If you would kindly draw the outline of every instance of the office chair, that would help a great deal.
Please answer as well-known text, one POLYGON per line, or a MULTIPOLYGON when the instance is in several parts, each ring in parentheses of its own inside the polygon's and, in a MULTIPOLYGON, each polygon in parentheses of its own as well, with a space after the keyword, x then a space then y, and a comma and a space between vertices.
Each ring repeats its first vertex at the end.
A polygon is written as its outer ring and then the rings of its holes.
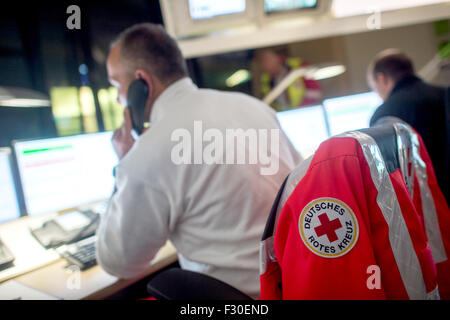
POLYGON ((250 297, 231 286, 219 280, 200 273, 185 270, 177 268, 172 268, 156 276, 148 283, 147 288, 148 293, 153 297, 159 300, 251 300, 250 297))
MULTIPOLYGON (((419 193, 414 181, 418 179, 416 173, 417 166, 414 161, 418 155, 418 141, 413 139, 415 134, 408 125, 400 122, 396 119, 390 118, 384 120, 381 124, 372 128, 360 130, 342 135, 347 137, 368 136, 375 141, 384 164, 384 171, 389 173, 400 172, 404 183, 398 183, 395 190, 383 191, 385 199, 389 201, 397 197, 396 192, 400 192, 404 198, 406 193, 412 198, 419 193)), ((195 299, 207 299, 216 300, 236 299, 235 296, 243 293, 206 275, 179 269, 175 271, 170 270, 154 278, 148 285, 148 292, 159 299, 172 299, 176 300, 195 299)), ((267 299, 277 299, 282 297, 281 291, 284 285, 281 281, 281 269, 277 270, 278 267, 274 250, 274 243, 275 233, 280 212, 292 190, 287 190, 287 196, 283 191, 286 181, 279 191, 269 216, 261 243, 261 287, 265 294, 260 298, 267 299), (272 292, 267 293, 267 279, 265 278, 268 273, 279 276, 279 283, 273 285, 272 292)), ((436 289, 424 296, 410 294, 410 298, 436 298, 436 289)), ((330 138, 328 143, 338 143, 339 139, 330 138)), ((421 261, 431 267, 432 261, 421 261)), ((448 207, 441 210, 448 215, 448 207)), ((290 176, 294 178, 295 170, 290 176)), ((434 224, 433 229, 440 228, 434 224)), ((367 151, 372 147, 366 146, 367 151)), ((411 207, 407 210, 416 210, 411 207)), ((250 298, 243 295, 242 298, 250 298)), ((299 179, 295 184, 300 183, 299 179)), ((424 214, 426 220, 427 213, 424 214)), ((384 298, 380 296, 375 298, 384 298)), ((333 299, 336 297, 328 297, 333 299)))

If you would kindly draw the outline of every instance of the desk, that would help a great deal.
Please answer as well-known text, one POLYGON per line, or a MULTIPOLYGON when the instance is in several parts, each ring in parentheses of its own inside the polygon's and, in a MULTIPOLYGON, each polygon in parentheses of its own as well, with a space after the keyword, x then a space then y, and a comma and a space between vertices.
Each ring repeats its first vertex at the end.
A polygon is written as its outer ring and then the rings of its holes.
POLYGON ((66 260, 61 259, 50 265, 18 277, 14 279, 23 284, 61 299, 73 300, 86 299, 103 299, 127 287, 169 265, 177 260, 177 255, 176 250, 169 241, 159 251, 146 271, 136 278, 126 280, 115 277, 108 274, 98 265, 94 267, 77 274, 69 269, 64 269, 67 264, 66 260), (79 279, 79 288, 76 288, 76 284, 79 279))
POLYGON ((0 272, 0 283, 10 279, 60 299, 76 300, 81 299, 103 299, 127 287, 169 265, 177 260, 177 251, 169 241, 162 247, 146 270, 138 277, 125 280, 109 275, 98 265, 82 272, 67 268, 68 262, 60 257, 54 249, 47 250, 41 246, 31 234, 28 228, 40 226, 42 222, 55 217, 56 213, 35 217, 25 217, 0 226, 0 235, 3 241, 15 256, 15 266, 0 272))
POLYGON ((53 213, 34 217, 25 217, 0 225, 0 237, 6 246, 8 247, 15 257, 14 266, 10 268, 0 271, 0 282, 13 278, 19 275, 36 269, 52 263, 61 258, 54 250, 47 250, 39 244, 30 232, 30 228, 34 228, 43 224, 43 222, 56 216, 56 214, 53 213))

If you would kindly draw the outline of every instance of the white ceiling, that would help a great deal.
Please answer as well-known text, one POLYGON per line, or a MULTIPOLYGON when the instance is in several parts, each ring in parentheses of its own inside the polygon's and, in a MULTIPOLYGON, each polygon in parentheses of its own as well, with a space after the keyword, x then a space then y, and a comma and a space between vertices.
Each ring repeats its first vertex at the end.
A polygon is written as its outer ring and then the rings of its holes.
POLYGON ((415 7, 420 6, 442 3, 450 2, 450 0, 380 0, 333 0, 332 9, 333 15, 336 17, 343 17, 367 14, 376 10, 383 12, 388 11, 415 7))
POLYGON ((252 28, 237 30, 185 40, 179 40, 178 42, 185 58, 190 58, 202 56, 283 44, 309 40, 326 37, 369 31, 368 21, 376 12, 380 12, 380 27, 384 29, 433 21, 450 18, 450 0, 334 0, 332 14, 316 19, 294 19, 256 29, 252 28))

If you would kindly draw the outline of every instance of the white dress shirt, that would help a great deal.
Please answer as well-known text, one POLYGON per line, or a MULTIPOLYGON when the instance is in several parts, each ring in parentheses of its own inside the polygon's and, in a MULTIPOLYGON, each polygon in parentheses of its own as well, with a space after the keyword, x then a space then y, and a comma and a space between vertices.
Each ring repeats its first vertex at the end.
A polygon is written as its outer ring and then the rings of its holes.
POLYGON ((225 282, 254 298, 259 298, 259 243, 272 203, 281 184, 290 171, 300 162, 301 158, 281 130, 279 140, 279 152, 275 156, 280 165, 278 171, 271 175, 261 175, 262 164, 176 164, 171 157, 174 146, 180 143, 172 140, 174 131, 183 128, 190 132, 194 141, 194 121, 201 121, 203 129, 216 128, 225 135, 226 129, 280 129, 276 116, 272 109, 258 100, 244 94, 197 88, 189 78, 182 78, 171 85, 155 100, 150 117, 150 129, 139 137, 132 148, 116 167, 116 191, 110 200, 108 210, 104 215, 97 233, 97 258, 99 263, 107 272, 122 278, 134 277, 144 271, 161 246, 169 239, 177 249, 180 264, 183 269, 201 272, 225 282))

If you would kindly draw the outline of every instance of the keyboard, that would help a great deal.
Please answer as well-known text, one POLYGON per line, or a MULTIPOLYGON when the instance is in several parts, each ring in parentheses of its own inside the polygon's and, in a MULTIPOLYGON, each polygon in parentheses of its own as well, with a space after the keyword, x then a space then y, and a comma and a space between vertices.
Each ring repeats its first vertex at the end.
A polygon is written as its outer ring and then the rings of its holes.
POLYGON ((14 257, 10 251, 3 243, 0 238, 0 271, 10 267, 13 266, 14 257))
POLYGON ((63 250, 60 253, 61 256, 67 260, 70 264, 78 266, 81 270, 85 270, 97 265, 95 245, 96 237, 92 236, 72 244, 64 246, 63 250))

